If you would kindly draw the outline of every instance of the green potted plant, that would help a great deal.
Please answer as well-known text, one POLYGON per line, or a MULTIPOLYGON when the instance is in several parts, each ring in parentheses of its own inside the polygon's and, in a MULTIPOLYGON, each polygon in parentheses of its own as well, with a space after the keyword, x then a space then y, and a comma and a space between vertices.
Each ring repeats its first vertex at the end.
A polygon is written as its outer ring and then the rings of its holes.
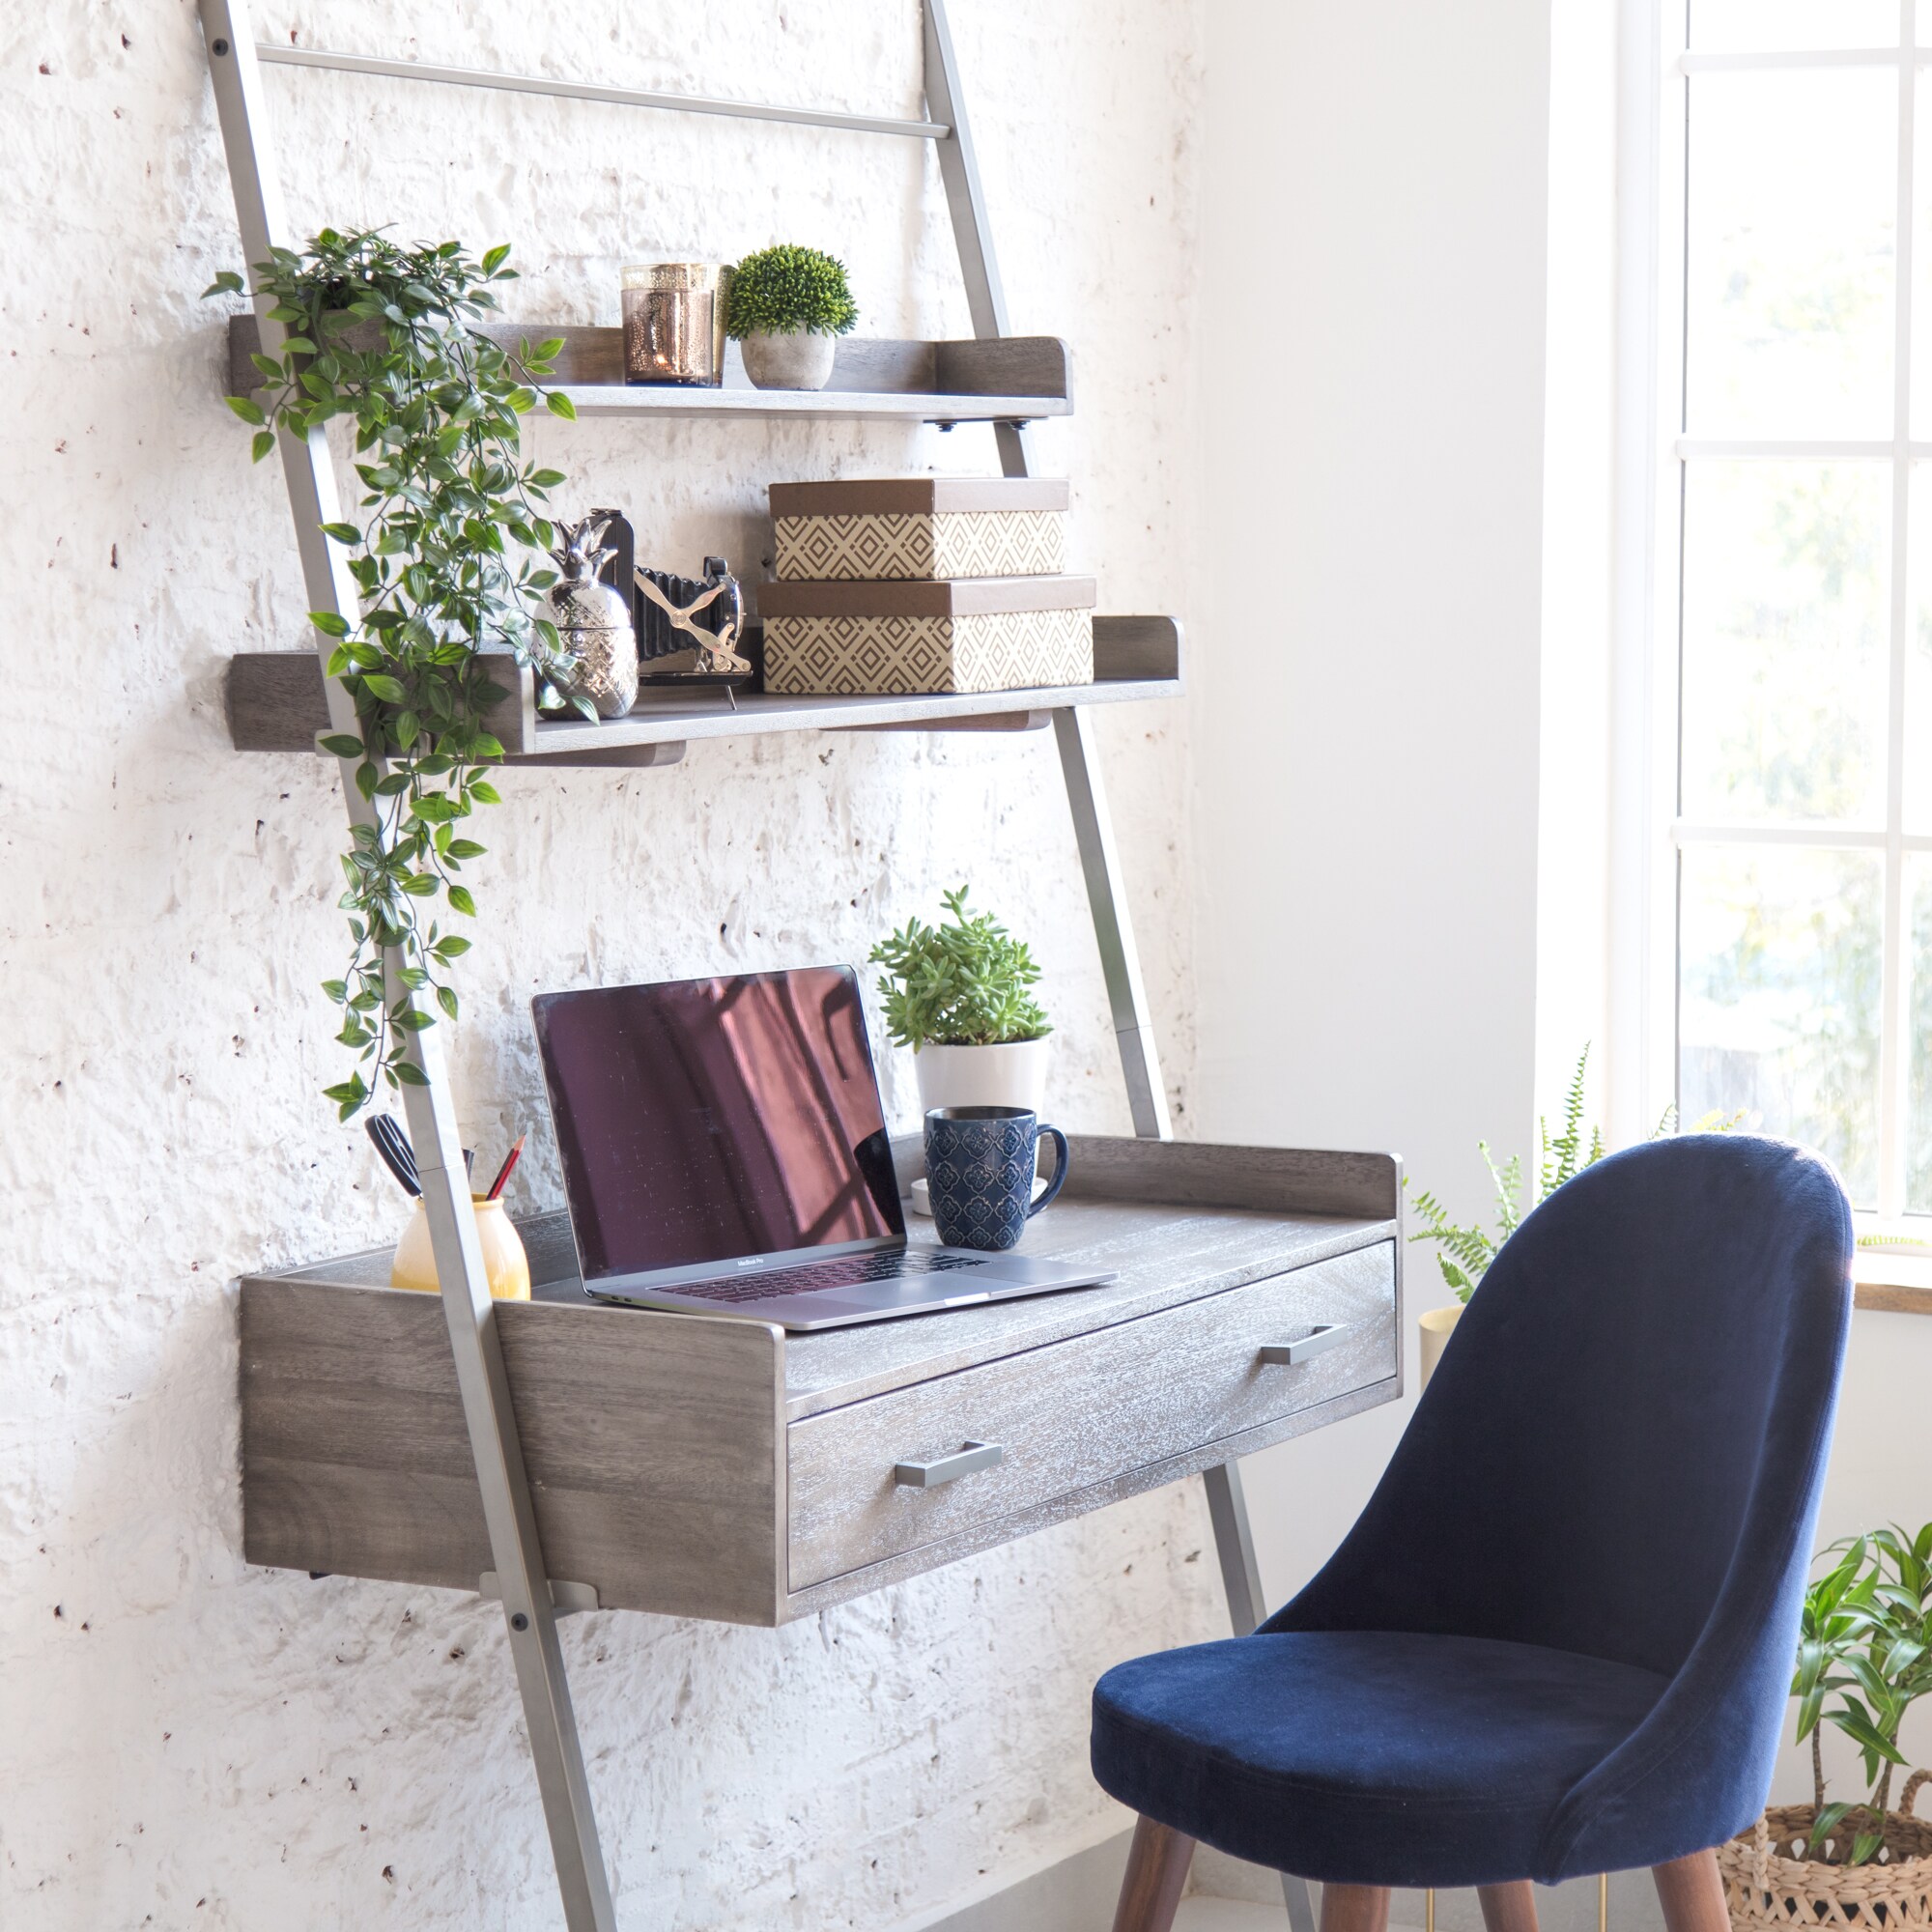
MULTIPOLYGON (((504 348, 480 327, 497 308, 494 285, 514 278, 502 245, 473 261, 456 242, 404 247, 380 233, 321 231, 300 253, 277 248, 253 272, 288 335, 281 357, 257 353, 258 392, 226 400, 251 429, 257 463, 275 449, 275 429, 304 438, 341 416, 354 424, 356 520, 324 525, 326 538, 346 553, 359 611, 310 612, 311 624, 334 642, 327 671, 344 683, 355 705, 356 729, 322 739, 373 808, 342 857, 352 954, 342 977, 323 982, 343 1022, 336 1038, 356 1060, 350 1077, 325 1090, 346 1121, 381 1088, 424 1081, 408 1049, 412 1035, 460 1010, 448 972, 470 943, 452 926, 477 910, 463 873, 486 849, 469 835, 474 810, 498 801, 489 776, 503 753, 483 723, 490 706, 508 695, 483 675, 482 653, 506 650, 535 672, 546 700, 570 688, 576 668, 542 599, 557 579, 541 554, 554 540, 545 497, 564 477, 524 456, 521 419, 542 401, 554 415, 574 416, 568 397, 538 385, 553 371, 562 339, 504 348), (384 952, 395 953, 394 979, 385 979, 384 952)), ((241 294, 242 277, 224 270, 205 295, 241 294)))
MULTIPOLYGON (((1582 1170, 1603 1158, 1607 1150, 1600 1127, 1584 1128, 1586 1072, 1590 1047, 1586 1042, 1564 1095, 1562 1126, 1553 1136, 1544 1117, 1538 1120, 1538 1159, 1526 1204, 1524 1160, 1516 1154, 1498 1169, 1486 1141, 1477 1143, 1492 1179, 1497 1205, 1495 1232, 1454 1223, 1440 1200, 1428 1190, 1417 1191, 1413 1205, 1423 1224, 1408 1239, 1438 1243, 1437 1264, 1456 1299, 1450 1306, 1425 1311, 1418 1319, 1421 1341, 1421 1384, 1426 1387, 1462 1311, 1497 1253, 1528 1212, 1582 1170)), ((1713 1113, 1699 1119, 1692 1132, 1724 1131, 1738 1124, 1744 1116, 1713 1113)), ((1660 1138, 1675 1129, 1676 1109, 1668 1108, 1650 1138, 1660 1138)))
POLYGON ((1797 1742, 1810 1741, 1814 1802, 1807 1805, 1771 1807, 1757 1825, 1719 1849, 1733 1927, 1777 1927, 1846 1922, 1923 1924, 1932 1914, 1932 1824, 1912 1816, 1914 1800, 1932 1773, 1913 1772, 1891 1809, 1893 1773, 1907 1762, 1898 1743, 1909 1707, 1932 1690, 1932 1522, 1913 1534, 1894 1526, 1832 1545, 1823 1554, 1832 1566, 1806 1592, 1793 1683, 1797 1742), (1820 1739, 1826 1723, 1837 1728, 1857 1746, 1867 1790, 1860 1801, 1828 1803, 1820 1739))
POLYGON ((1041 976, 1025 944, 1015 939, 989 914, 967 911, 968 888, 963 885, 942 895, 948 920, 931 926, 915 918, 874 947, 868 960, 886 969, 878 981, 888 1032, 895 1041, 913 1050, 923 1111, 961 1105, 1007 1105, 1040 1112, 1051 1033, 1050 1024, 1031 990, 1041 976))
POLYGON ((823 389, 832 373, 838 337, 852 329, 858 315, 841 262, 815 249, 780 243, 750 255, 736 265, 730 279, 726 325, 728 334, 741 343, 747 376, 759 388, 823 389))

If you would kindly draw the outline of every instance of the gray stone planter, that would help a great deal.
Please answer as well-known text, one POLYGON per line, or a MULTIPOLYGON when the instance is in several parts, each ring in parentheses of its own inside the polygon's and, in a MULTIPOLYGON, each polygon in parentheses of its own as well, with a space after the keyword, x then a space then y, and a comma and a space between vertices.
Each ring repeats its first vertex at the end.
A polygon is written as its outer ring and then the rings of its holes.
POLYGON ((753 385, 763 389, 822 390, 832 374, 838 337, 808 330, 785 333, 754 332, 744 337, 741 345, 746 374, 753 385))

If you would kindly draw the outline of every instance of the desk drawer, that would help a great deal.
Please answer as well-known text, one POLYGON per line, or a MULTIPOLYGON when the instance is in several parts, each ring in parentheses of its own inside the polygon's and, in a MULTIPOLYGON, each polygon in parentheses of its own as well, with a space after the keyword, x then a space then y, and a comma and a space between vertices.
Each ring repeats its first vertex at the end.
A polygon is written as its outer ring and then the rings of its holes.
POLYGON ((787 1429, 789 1589, 797 1591, 1138 1467, 1177 1456, 1395 1376, 1394 1244, 1384 1243, 802 1420, 787 1429), (1296 1363, 1263 1361, 1262 1350, 1306 1338, 1317 1324, 1344 1327, 1321 1350, 1296 1363), (968 1443, 999 1445, 1001 1457, 972 1456, 954 1480, 944 1466, 931 1470, 931 1487, 917 1487, 912 1467, 952 1458, 968 1443))

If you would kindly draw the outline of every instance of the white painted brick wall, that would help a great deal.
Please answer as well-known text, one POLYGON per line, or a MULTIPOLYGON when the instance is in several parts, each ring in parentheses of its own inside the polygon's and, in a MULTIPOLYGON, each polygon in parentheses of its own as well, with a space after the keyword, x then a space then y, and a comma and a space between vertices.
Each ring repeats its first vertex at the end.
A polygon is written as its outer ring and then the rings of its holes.
MULTIPOLYGON (((0 12, 0 367, 4 373, 7 751, 0 761, 6 1268, 0 1272, 0 1924, 14 1932, 182 1928, 552 1926, 558 1915, 497 1615, 452 1594, 249 1570, 240 1560, 234 1278, 241 1272, 384 1239, 401 1207, 360 1136, 334 1126, 316 1089, 340 1074, 318 980, 340 966, 335 781, 318 762, 234 754, 219 709, 227 654, 304 641, 284 496, 216 399, 222 319, 196 292, 240 255, 195 15, 187 0, 19 0, 0 12)), ((1111 1660, 1220 1629, 1204 1511, 1174 1490, 773 1634, 614 1614, 572 1620, 564 1637, 626 1928, 889 1927, 1118 1828, 1084 1769, 1087 1688, 1111 1660)), ((668 773, 508 774, 478 887, 486 910, 452 1053, 466 1133, 492 1154, 542 1115, 525 1002, 537 987, 861 956, 873 937, 964 875, 1038 945, 1061 1032, 1051 1108, 1069 1126, 1126 1124, 1051 744, 825 737, 696 750, 668 773)), ((821 243, 848 259, 868 332, 942 334, 967 327, 935 170, 920 150, 885 141, 277 71, 270 80, 297 222, 392 222, 400 236, 515 243, 527 316, 614 322, 618 265, 663 250, 731 256, 778 238, 821 243)), ((1198 550, 1183 496, 1191 456, 1194 0, 959 0, 956 25, 1015 324, 1073 340, 1081 414, 1032 433, 1039 469, 1073 477, 1076 560, 1100 575, 1105 609, 1187 611, 1198 550)), ((919 26, 911 0, 387 7, 348 0, 266 13, 263 34, 322 44, 909 113, 917 102, 919 26)), ((540 451, 581 479, 575 501, 633 504, 645 556, 685 567, 719 549, 755 574, 767 480, 994 465, 989 433, 878 427, 598 425, 539 430, 540 451)), ((1192 1043, 1179 715, 1149 710, 1104 720, 1116 806, 1171 1083, 1184 1095, 1192 1043)), ((555 1203, 553 1148, 538 1131, 512 1194, 518 1208, 555 1203)), ((909 1067, 889 1066, 890 1101, 908 1117, 909 1067)))

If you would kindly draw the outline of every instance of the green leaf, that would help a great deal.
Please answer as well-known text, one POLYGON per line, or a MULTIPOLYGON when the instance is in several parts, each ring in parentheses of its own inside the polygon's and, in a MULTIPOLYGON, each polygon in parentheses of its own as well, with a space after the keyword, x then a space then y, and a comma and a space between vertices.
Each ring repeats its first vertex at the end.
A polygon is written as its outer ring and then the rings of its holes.
POLYGON ((346 619, 337 612, 327 611, 311 611, 308 614, 309 621, 316 630, 330 638, 345 639, 349 636, 351 627, 346 619))
POLYGON ((457 996, 447 984, 437 987, 437 1000, 441 1009, 452 1021, 457 1019, 459 1014, 459 1005, 457 996))
POLYGON ((251 442, 251 461, 258 463, 265 459, 275 448, 275 437, 272 431, 266 428, 257 432, 251 442))
POLYGON ((224 400, 232 412, 245 423, 256 426, 265 425, 266 417, 261 407, 247 397, 228 396, 224 400))
POLYGON ((323 749, 341 758, 354 758, 362 756, 364 749, 363 741, 359 738, 346 734, 337 733, 324 736, 320 741, 323 749))
POLYGON ((368 672, 363 675, 362 682, 371 695, 384 702, 401 704, 408 700, 408 693, 406 687, 392 675, 377 672, 368 672))
POLYGON ((577 412, 571 399, 559 389, 547 392, 546 400, 547 406, 552 414, 565 420, 576 421, 577 412))
POLYGON ((474 916, 475 908, 473 899, 468 889, 460 885, 451 885, 448 890, 448 901, 453 910, 469 916, 474 916))
POLYGON ((488 805, 501 804, 500 795, 489 781, 473 777, 469 782, 467 788, 469 796, 474 801, 488 805))
POLYGON ((494 274, 511 253, 509 244, 498 244, 486 251, 481 259, 482 273, 487 276, 494 274))
POLYGON ((361 533, 354 525, 344 522, 326 523, 321 526, 324 532, 336 542, 347 545, 359 545, 362 540, 361 533))
POLYGON ((221 295, 242 293, 245 287, 242 277, 234 270, 222 270, 216 274, 213 282, 202 293, 201 298, 205 299, 221 295))
POLYGON ((395 1076, 405 1085, 425 1087, 429 1084, 426 1076, 418 1066, 409 1061, 397 1061, 392 1064, 395 1076))
POLYGON ((446 960, 455 958, 470 950, 471 942, 468 939, 455 934, 441 936, 435 944, 433 950, 439 957, 446 960))

